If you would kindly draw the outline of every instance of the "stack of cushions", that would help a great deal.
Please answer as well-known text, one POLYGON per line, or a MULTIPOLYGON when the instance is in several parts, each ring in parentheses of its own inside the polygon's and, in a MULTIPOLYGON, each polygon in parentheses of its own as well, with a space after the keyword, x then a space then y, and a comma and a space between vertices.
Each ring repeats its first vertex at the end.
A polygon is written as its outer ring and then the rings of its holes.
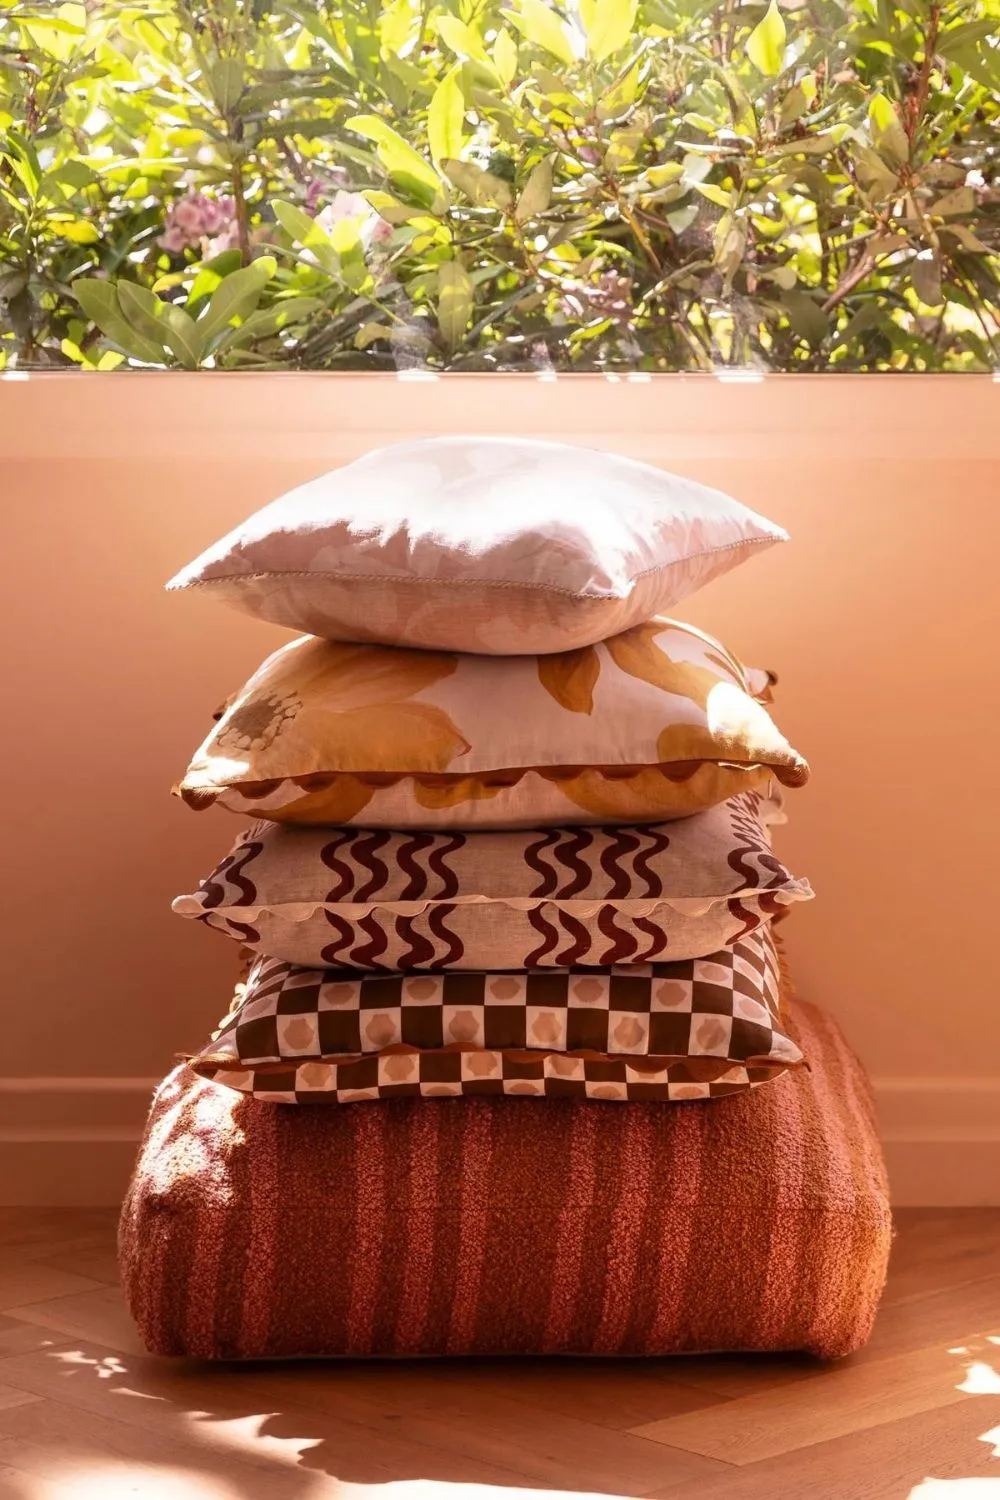
MULTIPOLYGON (((456 1337, 358 1339, 318 1317, 291 1341, 266 1318, 245 1338, 187 1336, 142 1277, 154 1237, 162 1252, 166 1204, 179 1246, 205 1231, 202 1194, 232 1202, 240 1141, 269 1135, 280 1118, 289 1173, 301 1174, 325 1142, 350 1176, 374 1150, 379 1169, 367 1187, 387 1215, 397 1199, 384 1177, 394 1140, 405 1155, 406 1192, 438 1255, 441 1227, 420 1198, 439 1166, 437 1141, 451 1139, 458 1181, 471 1172, 497 1201, 514 1191, 528 1217, 510 1233, 538 1236, 519 1174, 552 1144, 558 1180, 574 1162, 560 1221, 576 1234, 595 1209, 594 1151, 606 1167, 618 1151, 629 1220, 648 1210, 649 1170, 632 1180, 631 1140, 679 1150, 675 1210, 698 1186, 689 1130, 665 1124, 675 1109, 725 1110, 758 1085, 795 1074, 787 1108, 802 1122, 815 1107, 776 939, 775 922, 812 892, 773 856, 769 827, 781 818, 782 789, 802 786, 809 769, 769 716, 771 674, 749 669, 715 639, 664 614, 698 587, 784 537, 780 529, 720 493, 628 460, 547 443, 456 437, 390 447, 301 488, 253 517, 182 572, 171 586, 205 591, 256 616, 308 632, 275 652, 229 700, 176 790, 192 809, 217 804, 250 820, 220 864, 174 909, 236 940, 252 960, 227 1016, 158 1099, 121 1227, 126 1290, 151 1348, 206 1355, 544 1349, 651 1352, 707 1346, 659 1318, 657 1335, 591 1341, 583 1283, 559 1341, 500 1317, 456 1337), (204 1170, 208 1115, 235 1119, 218 1085, 245 1096, 237 1126, 219 1126, 211 1168, 204 1170), (334 1123, 377 1100, 378 1128, 334 1123), (483 1171, 483 1141, 499 1131, 508 1155, 483 1171), (525 1110, 524 1152, 510 1148, 511 1110, 525 1110), (615 1101, 633 1124, 611 1129, 604 1101, 615 1101), (331 1104, 325 1127, 298 1105, 331 1104), (435 1111, 475 1111, 460 1121, 435 1111)), ((842 1208, 864 1225, 866 1308, 873 1312, 888 1240, 874 1135, 836 1182, 842 1208)), ((782 1106, 720 1119, 721 1171, 731 1170, 759 1124, 762 1162, 785 1127, 782 1106)), ((752 1347, 797 1347, 805 1334, 748 1333, 746 1318, 704 1336, 752 1347)), ((804 1345, 840 1353, 866 1334, 866 1314, 804 1345)), ((249 1256, 264 1208, 248 1181, 239 1238, 249 1256)), ((338 1219, 331 1252, 353 1262, 365 1224, 338 1219)), ((303 1275, 316 1260, 314 1204, 295 1228, 303 1275)), ((408 1326, 405 1268, 388 1323, 408 1326)), ((225 1323, 218 1278, 205 1293, 215 1328, 225 1323)), ((826 1263, 817 1304, 844 1299, 826 1263)), ((324 1182, 335 1162, 313 1162, 324 1182)), ((596 1264, 613 1248, 593 1242, 596 1264)))
POLYGON ((547 444, 453 438, 389 449, 313 483, 259 514, 180 575, 179 585, 206 589, 259 615, 313 629, 273 654, 230 700, 179 787, 191 807, 215 804, 258 818, 196 892, 174 905, 260 954, 233 1011, 191 1065, 201 1074, 271 1102, 504 1093, 657 1101, 714 1097, 765 1082, 803 1060, 782 1027, 772 918, 811 892, 772 857, 767 824, 777 813, 778 785, 800 786, 808 771, 760 702, 770 685, 704 633, 654 613, 784 533, 728 498, 630 461, 547 444))

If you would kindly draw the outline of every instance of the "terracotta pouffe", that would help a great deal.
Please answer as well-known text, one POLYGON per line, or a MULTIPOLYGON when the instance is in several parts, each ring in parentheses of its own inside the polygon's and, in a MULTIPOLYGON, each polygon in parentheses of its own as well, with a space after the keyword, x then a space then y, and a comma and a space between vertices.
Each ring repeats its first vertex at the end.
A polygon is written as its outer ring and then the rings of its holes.
POLYGON ((673 1105, 515 1098, 400 1099, 376 1104, 267 1106, 177 1068, 156 1094, 119 1232, 125 1294, 145 1342, 152 1352, 217 1359, 318 1356, 525 1354, 651 1355, 718 1350, 803 1350, 825 1358, 846 1355, 866 1342, 884 1283, 891 1233, 887 1183, 867 1079, 829 1015, 788 996, 787 1025, 812 1064, 759 1089, 721 1100, 673 1105))

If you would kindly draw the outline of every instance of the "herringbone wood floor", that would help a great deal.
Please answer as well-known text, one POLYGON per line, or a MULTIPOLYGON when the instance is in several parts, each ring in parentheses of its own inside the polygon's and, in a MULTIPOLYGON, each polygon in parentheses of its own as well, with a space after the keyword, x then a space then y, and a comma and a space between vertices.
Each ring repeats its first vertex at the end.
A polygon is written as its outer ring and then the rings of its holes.
POLYGON ((1000 1210, 902 1212, 889 1287, 874 1338, 863 1354, 831 1367, 801 1358, 712 1357, 657 1361, 497 1361, 213 1367, 151 1359, 140 1348, 116 1290, 112 1215, 104 1210, 0 1210, 0 1495, 5 1500, 115 1500, 128 1495, 150 1500, 301 1500, 337 1496, 341 1500, 512 1500, 532 1490, 724 1500, 1000 1500, 1000 1210))

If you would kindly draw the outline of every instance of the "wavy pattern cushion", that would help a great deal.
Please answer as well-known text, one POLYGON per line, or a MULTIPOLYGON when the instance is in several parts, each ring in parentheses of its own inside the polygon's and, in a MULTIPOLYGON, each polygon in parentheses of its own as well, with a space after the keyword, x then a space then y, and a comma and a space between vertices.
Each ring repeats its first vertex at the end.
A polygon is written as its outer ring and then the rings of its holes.
POLYGON ((791 1030, 813 1064, 752 1093, 700 1104, 604 1106, 583 1100, 408 1099, 340 1109, 267 1106, 177 1069, 157 1093, 120 1224, 121 1269, 128 1303, 151 1352, 213 1359, 318 1356, 575 1353, 648 1355, 718 1350, 806 1350, 825 1358, 846 1355, 866 1342, 884 1282, 891 1232, 887 1187, 867 1081, 832 1021, 809 1005, 790 1008, 791 1030))
POLYGON ((784 739, 759 701, 742 665, 717 642, 690 626, 657 619, 582 650, 537 657, 486 657, 298 639, 274 652, 236 695, 193 759, 178 791, 195 808, 213 804, 282 822, 395 828, 535 827, 573 823, 655 822, 687 815, 772 781, 795 787, 806 781, 809 767, 784 739))
POLYGON ((732 946, 705 958, 669 963, 623 965, 617 968, 422 975, 378 975, 345 969, 310 969, 259 958, 214 1037, 188 1063, 201 1075, 270 1103, 353 1103, 409 1096, 498 1095, 670 1101, 720 1097, 770 1081, 803 1059, 781 1027, 777 953, 769 924, 732 946))
POLYGON ((340 965, 384 971, 480 970, 616 964, 699 957, 723 947, 812 894, 807 881, 794 878, 770 851, 769 820, 782 817, 777 801, 749 792, 693 817, 662 825, 593 829, 581 827, 533 831, 411 832, 292 828, 262 822, 249 827, 194 894, 177 897, 172 909, 274 958, 314 969, 340 965))
POLYGON ((199 587, 240 610, 291 628, 332 639, 495 654, 531 654, 586 646, 651 617, 761 550, 787 539, 784 531, 719 491, 632 460, 566 445, 511 438, 452 437, 423 440, 381 449, 292 491, 250 518, 179 573, 168 588, 199 587))

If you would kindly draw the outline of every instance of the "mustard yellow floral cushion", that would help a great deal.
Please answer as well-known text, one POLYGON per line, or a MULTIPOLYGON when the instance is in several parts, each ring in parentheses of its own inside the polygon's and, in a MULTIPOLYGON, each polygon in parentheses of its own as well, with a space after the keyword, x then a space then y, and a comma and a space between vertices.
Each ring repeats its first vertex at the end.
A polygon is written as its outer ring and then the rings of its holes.
POLYGON ((281 822, 403 828, 531 827, 557 824, 662 821, 696 812, 776 779, 790 788, 804 784, 809 769, 753 696, 744 667, 712 638, 687 625, 655 619, 594 646, 533 658, 460 655, 300 638, 277 650, 234 697, 198 752, 177 790, 191 807, 221 806, 281 822))
POLYGON ((719 491, 632 459, 564 444, 512 438, 454 436, 392 445, 303 485, 253 515, 180 572, 167 587, 196 589, 259 618, 330 639, 493 654, 532 654, 586 646, 663 612, 711 580, 787 537, 782 529, 719 491))

